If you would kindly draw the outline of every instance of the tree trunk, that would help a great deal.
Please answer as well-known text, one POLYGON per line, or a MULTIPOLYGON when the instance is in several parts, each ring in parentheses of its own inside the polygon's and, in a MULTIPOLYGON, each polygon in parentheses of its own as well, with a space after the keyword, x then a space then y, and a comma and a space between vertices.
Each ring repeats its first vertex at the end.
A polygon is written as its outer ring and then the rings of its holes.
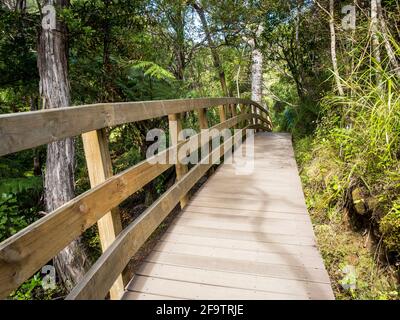
POLYGON ((300 21, 300 1, 298 0, 296 1, 295 16, 295 36, 296 44, 299 45, 300 21))
POLYGON ((371 0, 371 31, 372 43, 373 55, 377 63, 381 63, 381 57, 379 44, 378 27, 378 6, 377 1, 379 0, 371 0))
POLYGON ((191 4, 196 11, 201 21, 207 40, 208 44, 210 48, 213 60, 214 66, 218 73, 219 78, 224 96, 230 96, 227 86, 226 81, 225 75, 220 59, 216 46, 212 38, 208 25, 203 8, 195 2, 191 4))
POLYGON ((252 92, 251 99, 256 102, 261 103, 262 101, 262 94, 263 76, 262 72, 263 62, 263 57, 261 51, 257 48, 253 48, 252 52, 252 56, 251 79, 251 84, 252 92))
POLYGON ((329 5, 329 9, 330 17, 329 21, 330 31, 331 45, 330 43, 331 49, 331 55, 332 63, 336 84, 339 94, 339 95, 343 96, 344 95, 344 91, 340 81, 339 69, 338 68, 336 50, 336 36, 334 22, 334 0, 330 0, 329 5))
MULTIPOLYGON (((257 45, 257 39, 261 34, 264 26, 260 25, 255 33, 255 37, 249 40, 248 43, 252 50, 252 54, 251 77, 251 99, 256 102, 260 104, 262 103, 263 83, 263 56, 261 51, 257 45)), ((252 106, 252 111, 259 114, 260 110, 252 106)))
POLYGON ((383 39, 385 47, 386 52, 390 63, 392 67, 392 69, 399 78, 400 76, 400 65, 398 61, 397 60, 395 52, 390 42, 389 37, 390 33, 387 27, 385 19, 383 13, 382 9, 381 0, 377 0, 377 5, 378 17, 380 25, 381 32, 383 39))
MULTIPOLYGON (((67 34, 65 25, 61 22, 57 21, 55 30, 50 26, 47 28, 42 28, 39 41, 38 56, 38 66, 40 78, 39 88, 43 103, 43 108, 48 109, 66 107, 70 105, 70 90, 67 69, 68 65, 67 60, 67 34)), ((73 198, 74 194, 74 160, 75 154, 73 138, 67 138, 48 144, 47 153, 45 179, 45 200, 47 212, 51 212, 73 198)), ((61 280, 67 289, 71 289, 82 277, 87 270, 88 260, 79 238, 68 246, 55 257, 54 262, 56 269, 61 280)), ((54 5, 56 10, 64 7, 69 4, 69 0, 45 0, 43 5, 54 5)))

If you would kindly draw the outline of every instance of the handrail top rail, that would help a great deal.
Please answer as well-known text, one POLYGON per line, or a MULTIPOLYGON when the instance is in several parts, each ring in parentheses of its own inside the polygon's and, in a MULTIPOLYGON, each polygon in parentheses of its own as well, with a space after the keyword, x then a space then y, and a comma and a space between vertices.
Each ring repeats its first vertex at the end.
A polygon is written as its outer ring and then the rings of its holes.
MULTIPOLYGON (((19 117, 28 115, 33 114, 38 114, 49 113, 81 109, 90 108, 99 108, 107 106, 111 107, 115 107, 128 106, 133 107, 144 104, 148 107, 157 106, 161 103, 166 103, 168 108, 170 104, 186 102, 191 103, 196 102, 206 102, 212 106, 216 106, 220 104, 250 104, 255 106, 266 113, 268 110, 258 103, 250 99, 243 98, 229 97, 208 97, 206 98, 191 98, 169 99, 146 100, 142 101, 132 101, 110 102, 93 103, 78 105, 73 105, 65 107, 28 111, 16 112, 0 114, 0 121, 4 118, 15 117, 19 117), (221 102, 222 100, 227 100, 221 102)), ((196 105, 194 108, 201 108, 196 105)), ((192 106, 188 106, 189 109, 192 106)), ((203 107, 207 108, 208 106, 203 107)))
POLYGON ((64 138, 76 136, 82 133, 90 131, 137 121, 147 120, 168 115, 168 114, 184 112, 221 105, 236 104, 252 105, 268 114, 268 111, 259 104, 249 99, 229 97, 221 98, 204 98, 182 99, 159 100, 127 102, 100 103, 34 111, 6 114, 0 115, 0 133, 2 142, 0 146, 0 156, 27 149, 32 148, 64 138), (26 130, 30 130, 29 135, 26 130))

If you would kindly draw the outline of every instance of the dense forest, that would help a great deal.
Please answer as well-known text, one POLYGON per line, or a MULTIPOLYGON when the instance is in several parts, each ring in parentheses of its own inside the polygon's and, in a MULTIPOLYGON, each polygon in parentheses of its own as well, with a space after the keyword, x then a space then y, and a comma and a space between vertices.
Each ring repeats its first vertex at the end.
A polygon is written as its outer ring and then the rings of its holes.
MULTIPOLYGON (((12 113, 96 103, 207 97, 232 97, 249 98, 267 107, 271 114, 274 131, 291 132, 307 204, 320 249, 337 299, 399 299, 400 253, 400 74, 400 2, 396 0, 247 0, 0 0, 0 114, 12 113), (45 25, 56 24, 56 32, 48 32, 45 25), (57 9, 52 22, 52 5, 57 9)), ((81 137, 77 137, 0 157, 0 242, 90 188, 81 137)), ((54 259, 60 277, 55 287, 43 288, 41 284, 43 275, 39 272, 11 295, 9 299, 52 299, 64 297, 72 285, 62 278, 73 275, 78 278, 101 254, 97 229, 93 226, 54 259)), ((114 173, 120 172, 144 159, 148 145, 145 138, 147 131, 155 127, 168 129, 168 121, 156 119, 107 128, 114 173)), ((124 225, 140 214, 175 181, 175 171, 167 170, 164 174, 125 201, 120 208, 124 225)), ((199 129, 196 118, 187 113, 183 120, 185 127, 199 129)))

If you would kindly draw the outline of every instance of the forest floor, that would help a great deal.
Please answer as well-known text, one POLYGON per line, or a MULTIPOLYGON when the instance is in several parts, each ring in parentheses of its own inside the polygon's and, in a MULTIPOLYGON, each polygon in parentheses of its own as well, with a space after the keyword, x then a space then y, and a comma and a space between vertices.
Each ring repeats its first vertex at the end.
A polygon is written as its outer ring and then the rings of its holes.
MULTIPOLYGON (((311 217, 318 246, 329 274, 336 299, 374 300, 379 299, 386 300, 399 299, 399 281, 395 266, 391 265, 382 244, 381 239, 376 239, 370 229, 356 227, 354 223, 354 216, 344 207, 340 204, 330 207, 326 198, 333 197, 328 189, 318 193, 324 183, 318 180, 322 170, 315 159, 304 159, 302 155, 306 151, 310 152, 311 147, 307 146, 295 140, 295 152, 307 205, 311 217)), ((327 171, 323 174, 328 177, 332 172, 327 171)))

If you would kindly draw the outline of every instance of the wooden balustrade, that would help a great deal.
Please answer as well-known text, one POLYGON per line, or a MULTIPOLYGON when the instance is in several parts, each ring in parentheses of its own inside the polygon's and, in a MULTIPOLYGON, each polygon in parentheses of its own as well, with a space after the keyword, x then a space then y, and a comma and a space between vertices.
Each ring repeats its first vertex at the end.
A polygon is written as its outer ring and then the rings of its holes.
MULTIPOLYGON (((237 135, 250 128, 272 131, 272 125, 267 111, 251 100, 231 98, 208 98, 204 99, 170 100, 143 102, 100 104, 13 114, 0 115, 0 132, 2 140, 0 147, 0 156, 25 149, 31 148, 63 138, 82 134, 91 187, 92 188, 0 243, 0 298, 4 298, 14 290, 87 229, 97 222, 103 254, 68 296, 68 299, 94 298, 103 299, 109 291, 112 299, 119 299, 123 292, 125 283, 121 274, 131 258, 178 203, 184 207, 188 200, 188 192, 213 164, 209 162, 195 164, 191 169, 179 162, 175 164, 177 180, 160 198, 126 228, 122 230, 118 207, 120 203, 174 165, 170 160, 171 154, 176 153, 185 144, 192 145, 192 150, 204 147, 200 133, 183 141, 178 141, 175 131, 171 130, 172 146, 149 159, 145 160, 118 174, 112 176, 112 166, 108 148, 108 142, 104 128, 126 123, 167 116, 171 125, 175 123, 179 132, 181 128, 180 113, 197 110, 200 130, 243 128, 237 135), (218 106, 220 120, 218 124, 209 128, 206 113, 206 108, 218 106), (247 112, 252 108, 259 109, 260 113, 247 112), (231 117, 227 119, 226 109, 230 110, 231 117), (31 128, 27 135, 26 128, 31 128)), ((211 151, 205 160, 219 158, 227 152, 226 147, 234 137, 219 147, 211 151)))

